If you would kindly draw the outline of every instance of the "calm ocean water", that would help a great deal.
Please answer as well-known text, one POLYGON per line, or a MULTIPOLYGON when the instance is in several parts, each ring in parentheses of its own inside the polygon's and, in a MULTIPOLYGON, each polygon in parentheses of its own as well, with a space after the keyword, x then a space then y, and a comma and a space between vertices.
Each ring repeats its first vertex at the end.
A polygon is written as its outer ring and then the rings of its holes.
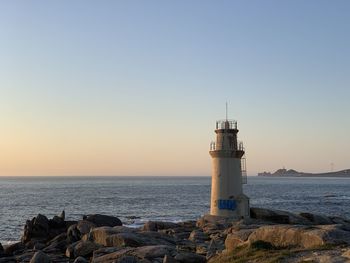
MULTIPOLYGON (((40 213, 51 217, 65 210, 67 219, 81 219, 83 214, 99 213, 117 216, 126 224, 136 225, 148 220, 163 220, 176 221, 196 219, 209 211, 210 189, 210 177, 204 177, 66 177, 21 177, 12 178, 0 177, 0 242, 14 241, 19 240, 25 221, 40 213), (138 219, 128 219, 133 215, 138 219)), ((288 178, 248 177, 248 184, 244 186, 245 192, 250 198, 252 206, 287 210, 297 212, 305 211, 350 217, 350 179, 342 178, 288 178)))

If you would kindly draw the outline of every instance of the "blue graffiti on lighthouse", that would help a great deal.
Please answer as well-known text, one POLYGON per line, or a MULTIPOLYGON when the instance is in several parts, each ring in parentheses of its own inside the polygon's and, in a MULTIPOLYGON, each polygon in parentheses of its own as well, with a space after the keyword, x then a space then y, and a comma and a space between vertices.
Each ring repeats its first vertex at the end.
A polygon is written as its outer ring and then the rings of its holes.
POLYGON ((230 210, 235 210, 237 205, 236 206, 236 201, 234 200, 218 200, 218 207, 219 209, 230 210))

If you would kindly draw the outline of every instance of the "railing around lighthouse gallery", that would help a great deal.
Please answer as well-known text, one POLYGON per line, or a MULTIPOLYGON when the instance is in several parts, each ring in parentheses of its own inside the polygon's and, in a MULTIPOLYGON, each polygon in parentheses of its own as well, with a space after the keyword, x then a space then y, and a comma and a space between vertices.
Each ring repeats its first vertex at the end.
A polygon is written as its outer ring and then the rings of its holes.
POLYGON ((245 151, 242 141, 238 141, 238 145, 237 149, 236 149, 234 144, 229 145, 225 144, 219 143, 212 141, 210 144, 210 151, 225 150, 232 150, 241 151, 245 151))
POLYGON ((237 130, 237 121, 233 120, 220 120, 216 121, 216 130, 225 129, 233 129, 237 130))

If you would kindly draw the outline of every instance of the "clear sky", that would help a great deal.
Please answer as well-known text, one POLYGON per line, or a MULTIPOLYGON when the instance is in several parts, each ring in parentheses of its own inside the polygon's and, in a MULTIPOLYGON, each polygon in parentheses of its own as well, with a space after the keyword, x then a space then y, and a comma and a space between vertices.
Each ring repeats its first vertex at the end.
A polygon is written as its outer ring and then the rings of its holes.
POLYGON ((225 118, 225 102, 229 102, 229 118, 238 120, 240 139, 245 142, 248 174, 253 175, 260 171, 271 171, 282 167, 311 172, 328 172, 332 162, 335 170, 350 168, 350 1, 295 0, 283 1, 205 1, 201 0, 151 1, 29 1, 3 0, 0 6, 0 175, 210 175, 209 142, 214 139, 215 120, 225 118))

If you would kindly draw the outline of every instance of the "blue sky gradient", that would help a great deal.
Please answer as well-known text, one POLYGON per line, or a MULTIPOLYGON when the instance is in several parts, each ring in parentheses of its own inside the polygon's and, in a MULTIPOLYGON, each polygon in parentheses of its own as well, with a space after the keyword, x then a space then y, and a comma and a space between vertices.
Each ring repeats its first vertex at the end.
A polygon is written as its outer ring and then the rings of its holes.
POLYGON ((215 120, 225 117, 225 102, 229 102, 229 117, 238 119, 241 139, 246 143, 248 172, 252 175, 265 170, 274 170, 283 166, 311 172, 328 171, 332 162, 337 170, 349 168, 350 124, 348 118, 350 110, 350 1, 279 1, 16 1, 1 1, 0 6, 0 120, 3 127, 0 132, 1 157, 0 164, 0 175, 210 175, 209 142, 215 137, 213 132, 215 120))

